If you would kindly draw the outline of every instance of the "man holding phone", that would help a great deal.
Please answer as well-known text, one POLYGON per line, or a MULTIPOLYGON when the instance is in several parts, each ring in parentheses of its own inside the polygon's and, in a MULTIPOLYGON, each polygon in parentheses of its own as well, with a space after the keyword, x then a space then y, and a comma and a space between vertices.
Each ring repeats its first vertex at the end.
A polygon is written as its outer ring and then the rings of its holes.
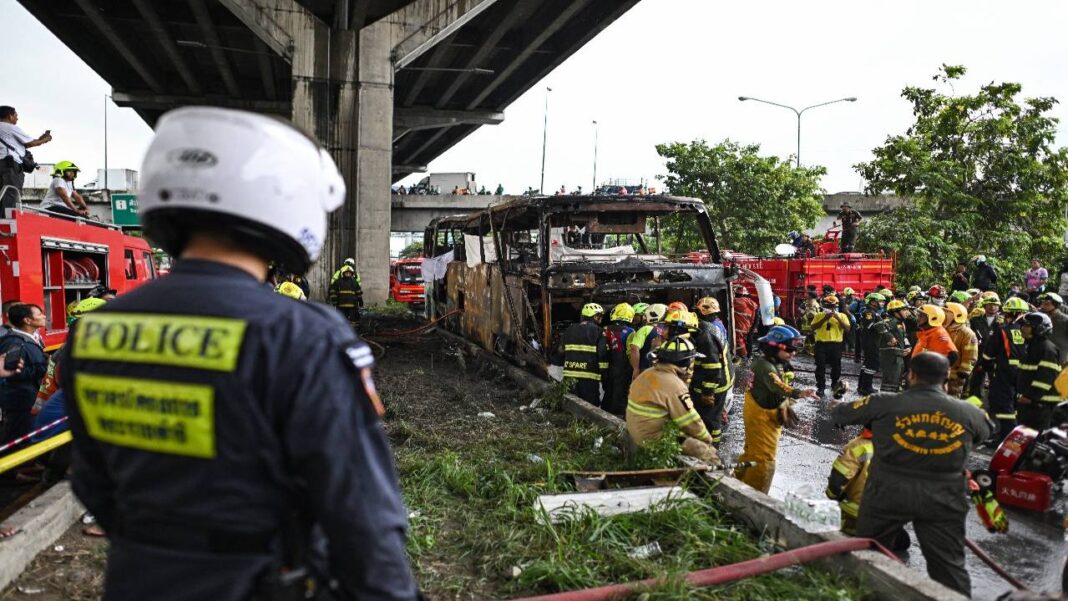
POLYGON ((15 208, 23 186, 25 174, 24 166, 27 150, 51 141, 52 137, 50 130, 45 131, 39 138, 33 138, 17 126, 18 114, 12 106, 0 106, 0 209, 15 208))
POLYGON ((47 358, 36 334, 46 323, 45 315, 39 306, 28 304, 18 304, 9 309, 11 332, 0 340, 0 352, 5 354, 3 369, 11 371, 17 369, 20 359, 23 364, 22 371, 7 378, 4 386, 0 390, 0 409, 3 413, 2 442, 7 442, 28 433, 32 424, 31 411, 42 379, 47 369, 47 358))

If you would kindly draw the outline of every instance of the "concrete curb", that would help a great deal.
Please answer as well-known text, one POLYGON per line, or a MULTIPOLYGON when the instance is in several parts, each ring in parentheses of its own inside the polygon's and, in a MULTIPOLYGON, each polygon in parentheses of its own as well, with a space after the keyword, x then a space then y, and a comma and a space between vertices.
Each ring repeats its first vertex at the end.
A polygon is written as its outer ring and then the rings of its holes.
MULTIPOLYGON (((877 598, 889 601, 966 601, 966 597, 932 580, 926 575, 874 551, 864 551, 837 556, 832 560, 822 560, 818 565, 826 570, 849 574, 871 589, 877 598)), ((705 475, 717 483, 710 492, 733 517, 748 525, 752 531, 770 536, 788 549, 845 538, 842 533, 809 533, 786 518, 783 503, 727 475, 705 475)), ((547 381, 523 370, 492 354, 479 346, 449 332, 439 329, 439 333, 500 369, 525 389, 532 392, 543 392, 552 385, 547 381)), ((569 394, 564 397, 561 408, 571 414, 605 429, 620 432, 629 445, 624 420, 589 404, 576 396, 569 394)))
POLYGON ((21 528, 22 532, 12 538, 0 543, 0 589, 6 588, 18 578, 41 551, 51 545, 78 520, 85 510, 72 491, 68 482, 60 482, 13 515, 10 519, 5 522, 5 526, 21 528))

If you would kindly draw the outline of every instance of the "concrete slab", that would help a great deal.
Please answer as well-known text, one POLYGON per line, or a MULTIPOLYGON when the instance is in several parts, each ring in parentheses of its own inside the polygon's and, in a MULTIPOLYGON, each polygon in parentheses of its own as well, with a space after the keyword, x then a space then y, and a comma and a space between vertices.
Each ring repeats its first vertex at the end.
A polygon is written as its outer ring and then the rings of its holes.
POLYGON ((18 578, 40 552, 51 545, 86 511, 71 490, 68 482, 60 482, 47 491, 28 505, 14 514, 4 525, 19 528, 23 531, 14 537, 0 543, 0 590, 4 589, 18 578))

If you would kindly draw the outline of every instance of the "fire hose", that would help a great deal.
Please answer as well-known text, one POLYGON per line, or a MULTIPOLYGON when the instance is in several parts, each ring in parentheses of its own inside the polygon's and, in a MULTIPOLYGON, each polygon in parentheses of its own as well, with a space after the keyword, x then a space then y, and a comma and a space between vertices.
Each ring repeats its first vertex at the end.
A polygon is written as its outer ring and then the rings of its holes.
POLYGON ((454 309, 437 318, 432 320, 427 323, 412 329, 403 331, 389 331, 371 334, 374 338, 394 338, 407 336, 426 331, 436 326, 437 323, 453 315, 463 313, 463 309, 454 309))
MULTIPOLYGON (((807 546, 739 563, 696 571, 688 573, 684 578, 689 584, 698 587, 707 587, 726 583, 775 571, 784 568, 814 561, 838 554, 867 550, 876 550, 893 559, 899 561, 893 553, 873 539, 855 538, 847 538, 807 546)), ((553 594, 522 598, 514 601, 606 601, 636 592, 640 588, 654 586, 659 582, 654 578, 635 582, 553 594)))
POLYGON ((966 537, 964 540, 965 544, 976 556, 1001 577, 1018 590, 1030 592, 1030 589, 1023 583, 1011 575, 973 541, 966 537))

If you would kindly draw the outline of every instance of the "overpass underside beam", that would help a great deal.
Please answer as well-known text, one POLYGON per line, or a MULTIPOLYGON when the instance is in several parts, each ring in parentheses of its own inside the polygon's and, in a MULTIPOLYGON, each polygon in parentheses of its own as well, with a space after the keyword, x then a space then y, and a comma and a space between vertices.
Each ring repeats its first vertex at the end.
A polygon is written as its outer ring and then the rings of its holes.
MULTIPOLYGON (((331 151, 347 183, 348 197, 344 207, 332 214, 320 259, 308 275, 314 293, 324 298, 330 275, 345 257, 354 257, 362 278, 366 303, 384 303, 388 292, 388 280, 394 112, 394 69, 409 63, 442 41, 497 0, 416 0, 394 13, 363 27, 363 17, 354 14, 328 25, 295 0, 219 0, 257 35, 262 43, 292 64, 292 90, 291 114, 293 122, 315 136, 331 151)), ((402 123, 407 129, 456 125, 464 119, 481 123, 499 120, 499 114, 432 115, 415 111, 402 123)))

